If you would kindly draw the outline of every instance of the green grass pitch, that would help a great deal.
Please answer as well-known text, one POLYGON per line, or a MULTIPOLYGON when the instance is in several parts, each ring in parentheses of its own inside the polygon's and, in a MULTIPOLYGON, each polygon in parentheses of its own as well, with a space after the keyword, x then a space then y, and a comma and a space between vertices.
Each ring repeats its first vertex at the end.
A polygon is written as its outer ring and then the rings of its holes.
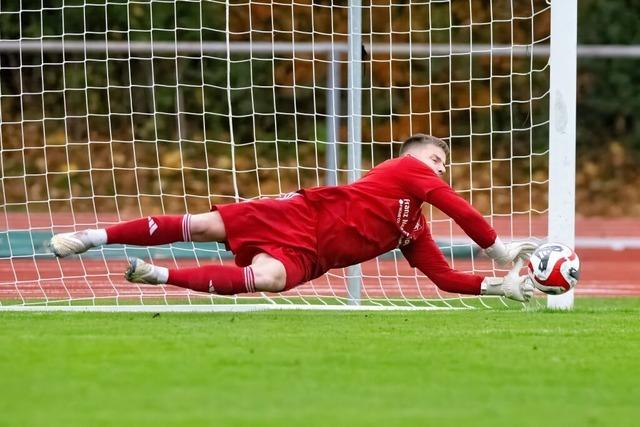
POLYGON ((19 313, 0 313, 0 426, 213 426, 232 425, 255 426, 368 426, 372 425, 495 426, 637 426, 640 414, 640 299, 579 299, 574 312, 487 310, 443 312, 264 312, 235 314, 19 313))

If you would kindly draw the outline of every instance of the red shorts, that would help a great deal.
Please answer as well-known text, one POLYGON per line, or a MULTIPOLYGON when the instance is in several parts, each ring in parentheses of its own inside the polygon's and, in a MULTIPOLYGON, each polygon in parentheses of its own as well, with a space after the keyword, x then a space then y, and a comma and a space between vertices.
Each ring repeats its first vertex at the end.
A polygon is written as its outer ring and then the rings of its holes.
POLYGON ((315 210, 301 194, 291 193, 285 197, 274 199, 263 199, 230 204, 214 205, 211 209, 220 212, 225 228, 227 237, 226 247, 234 253, 236 265, 243 267, 250 265, 254 256, 260 253, 265 253, 282 262, 286 271, 285 291, 324 274, 318 267, 317 257, 316 230, 317 216, 315 210))

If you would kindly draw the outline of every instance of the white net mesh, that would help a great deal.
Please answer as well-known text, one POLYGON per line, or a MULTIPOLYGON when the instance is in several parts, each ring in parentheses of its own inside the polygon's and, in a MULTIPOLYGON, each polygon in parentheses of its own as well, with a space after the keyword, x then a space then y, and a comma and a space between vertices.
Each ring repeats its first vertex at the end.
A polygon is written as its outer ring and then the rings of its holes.
MULTIPOLYGON (((232 262, 230 254, 217 244, 180 243, 156 248, 106 246, 71 259, 57 260, 44 248, 52 233, 108 226, 116 222, 154 214, 198 213, 208 210, 211 204, 274 196, 304 187, 348 182, 348 59, 349 11, 347 2, 177 1, 0 1, 0 305, 41 304, 293 304, 347 304, 347 270, 337 270, 283 295, 260 294, 227 298, 199 294, 172 287, 135 286, 124 281, 125 255, 136 255, 170 267, 232 262)), ((362 124, 362 172, 397 154, 397 143, 417 131, 445 138, 451 145, 449 177, 451 185, 493 222, 503 239, 546 234, 548 143, 548 53, 550 10, 546 1, 413 1, 407 2, 371 1, 354 10, 362 17, 362 61, 352 66, 362 77, 362 104, 354 109, 362 124)), ((492 300, 443 294, 421 273, 410 268, 397 250, 362 265, 361 303, 388 306, 421 306, 486 305, 492 300)), ((493 275, 496 267, 483 258, 455 224, 433 209, 425 210, 433 233, 457 270, 493 275)))

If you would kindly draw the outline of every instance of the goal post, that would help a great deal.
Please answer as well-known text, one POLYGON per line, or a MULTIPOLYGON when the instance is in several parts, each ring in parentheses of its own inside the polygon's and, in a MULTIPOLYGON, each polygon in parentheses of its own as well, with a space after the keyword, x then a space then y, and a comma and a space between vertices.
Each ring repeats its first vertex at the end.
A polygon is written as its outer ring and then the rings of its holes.
MULTIPOLYGON (((577 50, 577 0, 565 0, 552 2, 550 50, 550 101, 549 154, 549 192, 548 241, 560 242, 572 248, 575 248, 575 208, 576 138, 576 72, 577 50)), ((572 309, 574 302, 574 290, 572 289, 564 294, 548 296, 547 307, 555 309, 572 309)))
MULTIPOLYGON (((561 2, 537 0, 531 2, 446 0, 396 2, 352 0, 334 2, 204 1, 47 1, 1 0, 0 5, 0 309, 27 307, 71 307, 131 310, 215 310, 232 306, 239 310, 274 308, 421 309, 521 306, 506 299, 444 294, 422 273, 410 267, 398 249, 357 266, 336 270, 283 294, 260 293, 229 297, 202 294, 170 286, 158 287, 128 284, 123 277, 126 256, 137 256, 170 268, 234 262, 222 244, 182 242, 155 248, 108 245, 68 259, 55 259, 45 246, 51 234, 112 225, 120 221, 153 215, 206 212, 210 205, 277 196, 306 187, 351 183, 373 166, 398 155, 399 142, 414 133, 429 133, 447 140, 451 149, 447 181, 491 222, 504 240, 537 237, 572 243, 573 208, 567 201, 570 189, 556 187, 557 173, 567 176, 567 161, 576 152, 558 151, 575 142, 575 93, 558 72, 571 60, 565 35, 554 30, 570 8, 561 2), (553 107, 562 99, 566 110, 553 107)), ((436 241, 455 269, 483 275, 503 275, 507 270, 492 263, 452 221, 434 208, 423 209, 436 241)))
MULTIPOLYGON (((362 2, 358 0, 349 0, 348 27, 349 32, 348 41, 349 48, 348 57, 348 142, 348 183, 354 182, 360 178, 362 165, 362 76, 362 2)), ((354 265, 347 268, 347 287, 350 305, 360 305, 361 291, 362 270, 360 265, 354 265)))

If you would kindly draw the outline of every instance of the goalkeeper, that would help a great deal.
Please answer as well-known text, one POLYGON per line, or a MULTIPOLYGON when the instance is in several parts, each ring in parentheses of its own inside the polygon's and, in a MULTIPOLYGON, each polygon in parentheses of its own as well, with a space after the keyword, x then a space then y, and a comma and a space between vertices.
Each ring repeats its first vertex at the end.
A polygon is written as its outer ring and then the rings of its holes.
POLYGON ((130 282, 152 284, 170 284, 199 291, 225 295, 261 291, 276 292, 285 291, 318 277, 333 268, 340 268, 366 261, 396 248, 400 249, 411 266, 423 272, 443 291, 463 294, 504 296, 520 301, 528 301, 534 290, 526 276, 517 275, 523 262, 537 246, 530 242, 504 244, 497 236, 496 232, 477 211, 441 179, 449 149, 445 142, 432 136, 417 133, 402 144, 400 157, 386 161, 370 170, 364 177, 349 185, 303 189, 275 199, 264 199, 212 206, 211 212, 196 215, 152 216, 121 223, 107 228, 54 235, 50 243, 52 252, 59 257, 82 253, 93 247, 108 244, 161 245, 179 241, 222 242, 233 252, 237 266, 209 265, 194 268, 170 269, 150 264, 132 257, 125 275, 130 282), (432 237, 420 207, 425 201, 449 215, 492 259, 503 265, 514 261, 515 265, 505 277, 488 277, 456 271, 450 267, 432 237))

